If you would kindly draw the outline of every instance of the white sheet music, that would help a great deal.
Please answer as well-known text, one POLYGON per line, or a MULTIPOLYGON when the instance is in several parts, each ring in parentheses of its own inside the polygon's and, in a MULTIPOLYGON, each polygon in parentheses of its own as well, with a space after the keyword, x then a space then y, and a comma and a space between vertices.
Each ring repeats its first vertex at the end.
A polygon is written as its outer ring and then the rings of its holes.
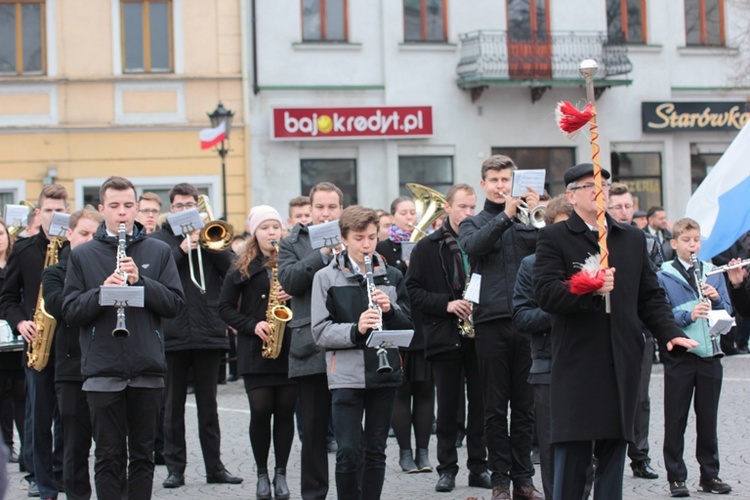
POLYGON ((465 300, 476 304, 480 304, 480 298, 481 282, 482 276, 476 273, 472 273, 470 277, 470 282, 467 288, 464 296, 465 300))
POLYGON ((29 211, 29 207, 22 205, 6 204, 4 213, 7 226, 25 227, 27 223, 29 211))
POLYGON ((167 219, 175 235, 180 236, 191 233, 196 230, 202 229, 205 225, 197 209, 193 208, 193 209, 186 210, 168 215, 167 219))
POLYGON ((711 335, 722 335, 727 333, 735 324, 735 320, 728 314, 726 310, 721 309, 719 310, 711 310, 708 314, 708 320, 710 328, 709 333, 711 335))
POLYGON ((55 212, 50 222, 49 235, 53 237, 60 237, 67 238, 67 232, 69 228, 69 224, 70 214, 59 212, 55 212))
POLYGON ((325 247, 331 247, 336 246, 342 243, 340 228, 338 220, 325 223, 317 224, 308 227, 311 245, 312 249, 317 249, 325 247))
POLYGON ((384 343, 388 345, 388 348, 405 347, 409 347, 414 331, 412 330, 385 330, 381 331, 377 330, 373 330, 367 340, 367 346, 373 348, 379 347, 384 343))
POLYGON ((514 170, 512 176, 512 180, 511 197, 519 197, 527 193, 528 193, 527 186, 533 187, 540 196, 543 192, 546 173, 545 169, 530 169, 526 170, 514 170))
POLYGON ((100 286, 99 304, 103 306, 128 307, 144 307, 144 286, 129 286, 107 285, 100 286))

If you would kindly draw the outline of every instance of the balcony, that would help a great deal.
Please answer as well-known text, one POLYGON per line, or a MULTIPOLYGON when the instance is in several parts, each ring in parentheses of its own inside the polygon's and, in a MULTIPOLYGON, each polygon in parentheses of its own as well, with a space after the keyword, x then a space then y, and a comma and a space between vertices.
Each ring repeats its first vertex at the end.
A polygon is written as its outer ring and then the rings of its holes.
POLYGON ((599 67, 595 79, 595 89, 598 95, 611 86, 628 85, 633 82, 625 77, 633 67, 627 56, 627 45, 620 43, 612 43, 608 41, 606 34, 597 32, 528 32, 520 34, 513 31, 474 31, 459 35, 461 47, 461 58, 457 67, 458 87, 472 91, 472 101, 477 100, 485 89, 491 86, 522 86, 531 88, 532 103, 539 99, 548 88, 566 86, 584 86, 584 81, 578 69, 581 61, 585 59, 595 59, 599 67))

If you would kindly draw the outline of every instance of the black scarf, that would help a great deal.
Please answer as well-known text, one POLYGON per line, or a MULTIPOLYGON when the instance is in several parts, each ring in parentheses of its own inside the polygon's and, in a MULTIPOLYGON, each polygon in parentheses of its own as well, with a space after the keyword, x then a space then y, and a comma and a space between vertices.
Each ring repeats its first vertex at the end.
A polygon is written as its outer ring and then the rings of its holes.
POLYGON ((443 238, 452 255, 454 265, 454 269, 452 283, 452 287, 455 291, 460 292, 464 290, 466 279, 466 273, 464 267, 464 262, 463 253, 456 238, 456 235, 450 225, 449 218, 447 215, 444 219, 442 227, 443 238))

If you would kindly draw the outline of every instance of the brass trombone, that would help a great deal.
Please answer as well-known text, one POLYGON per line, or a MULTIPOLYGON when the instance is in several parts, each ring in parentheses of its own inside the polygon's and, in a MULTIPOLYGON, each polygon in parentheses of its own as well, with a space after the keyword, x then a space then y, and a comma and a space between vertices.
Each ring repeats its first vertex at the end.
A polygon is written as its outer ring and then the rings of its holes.
MULTIPOLYGON (((197 263, 199 279, 196 279, 192 251, 188 251, 189 270, 191 281, 200 290, 201 294, 206 294, 206 285, 204 271, 202 252, 202 247, 208 251, 218 253, 222 252, 228 249, 231 245, 234 235, 232 226, 227 222, 220 220, 214 220, 210 204, 209 196, 201 195, 198 198, 198 203, 197 210, 206 223, 199 233, 197 253, 197 263)), ((185 237, 190 238, 191 234, 186 234, 185 237)))

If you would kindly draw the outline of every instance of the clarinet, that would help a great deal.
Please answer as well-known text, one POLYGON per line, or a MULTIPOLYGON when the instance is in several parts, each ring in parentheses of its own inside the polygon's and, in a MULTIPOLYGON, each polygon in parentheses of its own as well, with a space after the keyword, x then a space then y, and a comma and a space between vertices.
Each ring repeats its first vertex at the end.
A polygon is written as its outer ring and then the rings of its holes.
MULTIPOLYGON (((704 284, 703 279, 702 281, 701 267, 695 253, 691 253, 690 256, 694 277, 696 283, 699 301, 710 305, 710 300, 704 294, 702 289, 704 284)), ((714 334, 710 334, 711 346, 712 344, 713 357, 723 357, 724 355, 720 347, 718 336, 714 334)), ((710 331, 710 324, 708 319, 705 320, 710 331)))
MULTIPOLYGON (((127 285, 127 274, 121 268, 121 260, 126 257, 126 227, 124 223, 120 223, 118 230, 118 248, 116 258, 116 268, 115 273, 121 276, 125 279, 125 285, 127 285)), ((117 307, 117 321, 115 329, 112 332, 112 336, 120 338, 124 338, 129 336, 129 332, 126 326, 125 307, 121 305, 117 307)))
MULTIPOLYGON (((377 310, 379 315, 379 320, 374 330, 378 331, 382 331, 382 310, 375 301, 373 297, 376 287, 374 283, 373 272, 372 257, 368 254, 364 254, 365 275, 368 298, 368 308, 377 310)), ((377 373, 382 374, 392 373, 393 369, 388 361, 386 345, 382 344, 377 348, 378 364, 377 373)))

